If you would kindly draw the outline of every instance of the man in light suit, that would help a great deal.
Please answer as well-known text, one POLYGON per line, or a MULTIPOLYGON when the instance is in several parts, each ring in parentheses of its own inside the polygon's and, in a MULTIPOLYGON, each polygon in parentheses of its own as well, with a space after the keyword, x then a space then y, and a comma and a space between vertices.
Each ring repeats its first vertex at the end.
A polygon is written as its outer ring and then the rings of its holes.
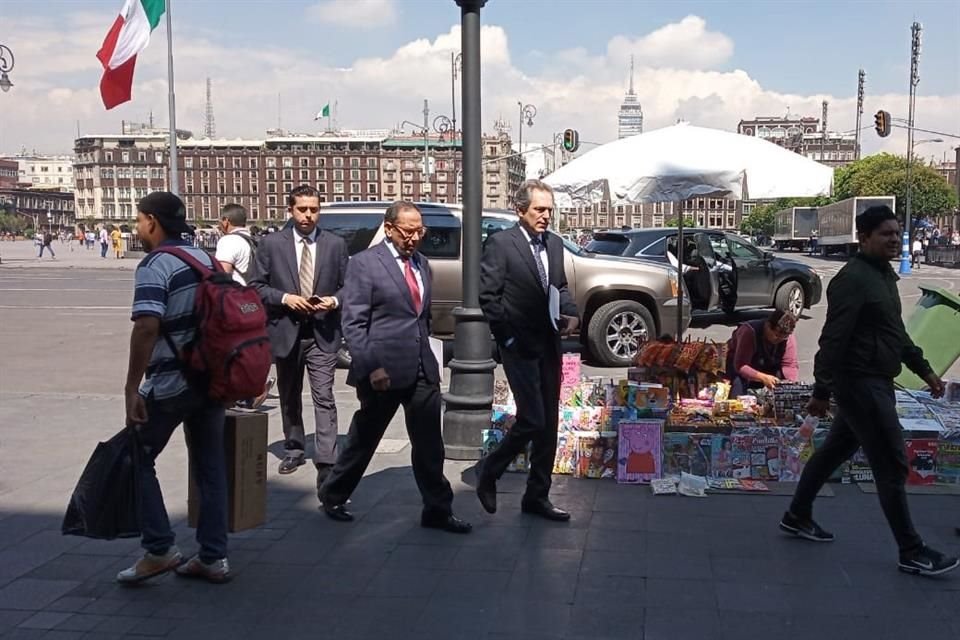
POLYGON ((453 492, 443 473, 444 447, 441 432, 440 366, 429 345, 432 278, 429 262, 417 249, 426 232, 420 211, 411 202, 394 202, 384 215, 385 241, 354 256, 348 265, 342 307, 343 334, 350 347, 352 361, 347 382, 356 387, 360 408, 353 416, 346 444, 332 472, 321 489, 321 499, 325 513, 333 520, 347 522, 354 518, 344 505, 359 483, 389 423, 400 406, 404 408, 407 431, 410 439, 413 472, 423 500, 421 526, 456 533, 468 533, 472 526, 452 514, 453 492))
POLYGON ((556 447, 561 375, 561 335, 573 334, 579 326, 577 309, 569 292, 564 269, 564 250, 561 238, 547 231, 555 208, 552 189, 540 180, 527 180, 516 193, 515 204, 519 218, 517 226, 488 237, 484 248, 481 267, 480 304, 500 350, 503 366, 517 404, 517 420, 500 445, 479 463, 477 493, 486 512, 495 513, 497 506, 496 482, 513 459, 531 443, 530 468, 525 495, 521 503, 521 511, 555 521, 568 521, 570 514, 552 505, 549 498, 556 447), (551 318, 548 304, 551 295, 559 299, 559 318, 551 318))
POLYGON ((259 243, 251 285, 258 290, 268 312, 268 331, 276 364, 286 454, 279 467, 280 474, 292 473, 305 463, 306 438, 302 413, 302 394, 304 370, 308 372, 315 417, 314 460, 317 470, 318 491, 336 460, 337 414, 333 391, 337 355, 341 342, 340 317, 340 300, 348 259, 347 246, 342 238, 317 228, 320 194, 310 185, 301 185, 292 190, 288 198, 289 211, 294 223, 292 227, 267 236, 259 243))

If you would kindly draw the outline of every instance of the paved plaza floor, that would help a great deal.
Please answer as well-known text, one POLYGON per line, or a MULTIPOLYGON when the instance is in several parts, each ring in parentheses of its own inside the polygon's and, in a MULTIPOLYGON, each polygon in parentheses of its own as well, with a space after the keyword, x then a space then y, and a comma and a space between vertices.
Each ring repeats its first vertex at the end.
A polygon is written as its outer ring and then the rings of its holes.
MULTIPOLYGON (((834 485, 817 503, 816 517, 839 537, 834 544, 816 545, 780 536, 776 526, 789 495, 717 495, 702 499, 651 496, 648 488, 558 477, 551 495, 574 516, 570 524, 549 523, 518 513, 524 478, 509 474, 502 480, 499 514, 483 513, 473 492, 472 463, 448 462, 445 470, 456 492, 455 512, 475 524, 472 535, 458 536, 419 528, 419 498, 409 465, 409 449, 401 422, 396 419, 350 505, 358 519, 349 525, 330 521, 318 510, 312 469, 304 467, 290 477, 276 475, 281 429, 275 400, 269 403, 268 521, 264 526, 229 537, 234 581, 220 587, 167 576, 135 589, 116 585, 113 576, 139 556, 137 541, 100 542, 60 536, 60 524, 69 494, 96 443, 117 431, 122 423, 133 260, 113 261, 57 249, 57 262, 37 261, 27 243, 0 243, 0 570, 0 638, 290 638, 478 640, 639 640, 948 639, 960 637, 960 574, 933 581, 897 573, 895 548, 875 497, 852 485, 834 485)), ((960 554, 960 498, 950 495, 910 495, 917 528, 930 544, 952 554, 960 554)), ((158 461, 158 474, 183 552, 194 551, 193 531, 186 526, 186 449, 177 434, 158 461)), ((960 272, 923 270, 900 283, 907 314, 919 282, 957 290, 960 272)), ((813 308, 800 326, 802 372, 807 377, 824 308, 813 308)), ((357 403, 339 371, 336 390, 341 432, 345 432, 357 403)), ((693 334, 726 338, 731 328, 698 319, 693 334)), ((622 371, 588 369, 592 373, 615 376, 622 371)))

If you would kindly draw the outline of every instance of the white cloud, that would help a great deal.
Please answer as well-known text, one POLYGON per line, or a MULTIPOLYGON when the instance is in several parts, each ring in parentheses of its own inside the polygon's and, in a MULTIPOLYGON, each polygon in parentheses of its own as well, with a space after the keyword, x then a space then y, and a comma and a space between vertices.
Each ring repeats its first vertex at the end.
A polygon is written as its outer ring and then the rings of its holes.
MULTIPOLYGON (((634 85, 644 110, 646 130, 669 125, 682 118, 698 125, 734 130, 741 118, 790 113, 819 117, 822 99, 830 101, 830 129, 847 132, 855 127, 855 96, 804 95, 781 93, 764 88, 746 69, 721 70, 734 46, 725 35, 709 31, 700 18, 688 18, 645 35, 613 38, 603 54, 592 56, 585 50, 542 51, 545 70, 527 73, 513 64, 508 35, 501 26, 485 25, 481 33, 482 63, 483 129, 490 134, 499 116, 512 126, 514 138, 519 118, 517 100, 538 106, 534 127, 524 129, 523 140, 550 143, 554 133, 571 126, 580 130, 583 141, 605 142, 616 138, 616 114, 625 92, 629 49, 639 56, 634 85), (695 48, 696 34, 704 34, 704 52, 669 59, 666 52, 695 48)), ((282 95, 284 129, 315 133, 314 115, 325 103, 337 101, 339 125, 346 128, 387 128, 403 120, 422 121, 423 98, 429 99, 431 117, 451 114, 450 53, 460 50, 459 25, 434 37, 411 40, 386 57, 361 57, 344 67, 273 44, 247 49, 217 39, 219 34, 183 27, 176 39, 178 127, 202 131, 206 76, 211 76, 218 134, 227 137, 257 138, 277 123, 277 93, 282 95)), ((16 87, 0 97, 0 152, 16 152, 23 146, 50 153, 70 151, 79 119, 83 134, 119 131, 121 120, 146 121, 152 109, 156 123, 166 125, 166 55, 162 30, 138 58, 133 101, 106 113, 99 98, 100 67, 93 54, 105 35, 103 23, 68 15, 59 23, 13 18, 9 31, 18 34, 17 66, 11 77, 16 87)), ((954 133, 960 96, 921 96, 917 105, 917 126, 954 133)), ((867 94, 863 126, 872 126, 872 114, 880 107, 905 118, 907 96, 867 94)), ((869 128, 862 133, 865 154, 883 150, 904 153, 906 144, 902 129, 882 140, 869 128)), ((923 157, 940 156, 958 141, 945 142, 917 147, 923 157)), ((463 113, 457 104, 458 125, 463 113)))
POLYGON ((721 33, 708 31, 705 20, 697 16, 687 16, 677 23, 669 24, 639 38, 631 38, 627 36, 616 36, 608 43, 607 54, 610 59, 626 59, 634 53, 637 64, 642 66, 693 69, 703 69, 714 68, 724 63, 732 56, 734 48, 733 40, 721 33))
POLYGON ((307 10, 307 18, 315 22, 353 28, 369 29, 389 26, 395 22, 398 14, 395 0, 324 0, 311 6, 307 10))

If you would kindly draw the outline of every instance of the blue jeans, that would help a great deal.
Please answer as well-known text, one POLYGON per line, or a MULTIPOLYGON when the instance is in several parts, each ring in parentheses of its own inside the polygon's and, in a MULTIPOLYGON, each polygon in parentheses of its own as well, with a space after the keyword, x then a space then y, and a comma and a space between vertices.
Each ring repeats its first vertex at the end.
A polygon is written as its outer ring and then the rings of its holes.
POLYGON ((42 244, 39 249, 38 257, 42 258, 44 249, 47 249, 51 255, 51 256, 55 257, 55 253, 53 249, 52 245, 42 244))
POLYGON ((144 451, 141 473, 141 498, 142 548, 151 553, 163 556, 175 541, 156 474, 154 462, 166 445, 179 424, 183 423, 193 474, 199 490, 200 506, 196 539, 200 546, 199 557, 205 562, 211 562, 227 556, 227 485, 224 443, 224 422, 225 414, 223 406, 189 391, 172 399, 154 400, 152 396, 146 400, 148 421, 140 427, 139 432, 144 451))

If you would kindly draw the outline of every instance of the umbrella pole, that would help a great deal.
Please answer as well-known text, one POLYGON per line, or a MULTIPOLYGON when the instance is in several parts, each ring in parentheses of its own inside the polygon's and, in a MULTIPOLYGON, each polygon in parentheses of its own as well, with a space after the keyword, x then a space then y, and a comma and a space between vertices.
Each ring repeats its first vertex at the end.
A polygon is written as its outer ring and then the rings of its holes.
POLYGON ((677 248, 678 270, 677 307, 677 341, 682 343, 683 337, 683 292, 684 238, 683 233, 684 219, 682 209, 678 219, 678 237, 677 248))

